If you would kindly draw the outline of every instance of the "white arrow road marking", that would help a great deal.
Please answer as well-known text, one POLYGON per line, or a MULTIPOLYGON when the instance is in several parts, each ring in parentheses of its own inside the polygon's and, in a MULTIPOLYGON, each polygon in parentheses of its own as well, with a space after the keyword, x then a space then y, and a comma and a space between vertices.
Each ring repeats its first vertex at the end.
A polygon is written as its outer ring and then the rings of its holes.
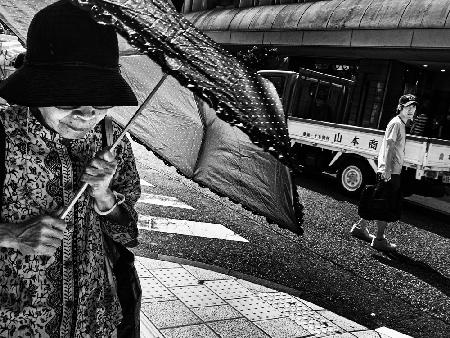
POLYGON ((209 238, 214 238, 234 241, 247 242, 249 241, 238 235, 229 229, 220 224, 197 222, 193 221, 173 219, 143 215, 139 215, 138 229, 161 232, 172 233, 209 238))
POLYGON ((177 199, 176 197, 172 197, 168 196, 152 194, 142 193, 140 198, 137 203, 141 203, 157 205, 173 207, 195 210, 194 208, 177 199))
POLYGON ((142 179, 140 179, 140 185, 143 186, 155 187, 156 186, 142 179))

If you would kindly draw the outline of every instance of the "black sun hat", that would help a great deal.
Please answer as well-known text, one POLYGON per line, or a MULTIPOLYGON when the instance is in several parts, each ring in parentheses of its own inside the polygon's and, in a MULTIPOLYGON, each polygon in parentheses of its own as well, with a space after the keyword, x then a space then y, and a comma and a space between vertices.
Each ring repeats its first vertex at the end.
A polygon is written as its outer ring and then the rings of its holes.
POLYGON ((97 106, 129 106, 139 104, 132 90, 120 73, 117 35, 111 26, 101 25, 95 22, 88 13, 71 4, 68 0, 61 0, 39 11, 34 17, 29 28, 27 38, 27 49, 24 65, 0 84, 0 97, 6 99, 9 103, 35 107, 84 105, 97 106))

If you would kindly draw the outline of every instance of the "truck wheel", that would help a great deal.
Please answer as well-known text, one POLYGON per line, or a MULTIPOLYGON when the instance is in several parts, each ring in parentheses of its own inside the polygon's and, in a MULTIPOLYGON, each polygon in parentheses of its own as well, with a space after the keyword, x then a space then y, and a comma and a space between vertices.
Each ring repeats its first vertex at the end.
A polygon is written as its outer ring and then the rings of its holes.
POLYGON ((361 161, 356 160, 345 162, 340 168, 337 177, 340 190, 346 195, 355 196, 359 196, 362 189, 368 183, 373 174, 370 167, 361 161))

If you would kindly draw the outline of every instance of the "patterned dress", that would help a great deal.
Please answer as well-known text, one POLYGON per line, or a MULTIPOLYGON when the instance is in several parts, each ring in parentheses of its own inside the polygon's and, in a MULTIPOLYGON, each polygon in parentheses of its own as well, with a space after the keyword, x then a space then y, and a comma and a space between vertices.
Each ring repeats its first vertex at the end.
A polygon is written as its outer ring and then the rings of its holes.
MULTIPOLYGON (((0 337, 110 337, 121 320, 121 311, 111 276, 108 277, 102 239, 102 230, 123 244, 137 238, 137 215, 134 206, 140 195, 139 178, 129 140, 124 138, 116 149, 118 168, 112 182, 112 189, 124 195, 126 199, 123 204, 130 216, 131 222, 126 226, 111 223, 103 216, 97 215, 93 208, 93 199, 85 192, 66 219, 67 225, 62 244, 53 256, 24 255, 15 249, 0 247, 0 337)), ((101 122, 82 139, 76 140, 63 139, 60 135, 44 127, 25 106, 0 107, 0 121, 5 129, 6 153, 6 175, 3 191, 3 200, 1 212, 2 223, 18 223, 38 215, 53 213, 63 205, 67 205, 80 186, 79 179, 87 163, 102 147, 102 133, 101 122)), ((120 126, 114 125, 115 138, 120 134, 120 126)))

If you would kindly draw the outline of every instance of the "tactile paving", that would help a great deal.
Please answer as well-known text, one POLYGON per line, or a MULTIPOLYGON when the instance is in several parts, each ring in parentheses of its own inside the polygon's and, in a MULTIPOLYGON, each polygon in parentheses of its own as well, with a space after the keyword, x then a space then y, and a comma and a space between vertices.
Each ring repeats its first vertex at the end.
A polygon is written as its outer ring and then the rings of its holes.
POLYGON ((155 259, 153 259, 141 256, 135 256, 136 261, 140 263, 146 268, 150 270, 156 269, 169 268, 180 268, 183 267, 179 264, 167 261, 155 259))
POLYGON ((156 269, 152 270, 152 274, 163 284, 168 287, 182 286, 193 285, 198 285, 198 280, 194 277, 187 271, 183 268, 174 268, 172 269, 156 269))
POLYGON ((250 320, 253 321, 257 321, 269 319, 279 318, 284 317, 282 313, 258 297, 254 297, 246 298, 232 299, 228 300, 228 303, 250 320))
POLYGON ((313 310, 307 306, 296 298, 288 294, 279 292, 271 292, 269 293, 259 293, 258 296, 265 301, 284 314, 288 315, 289 314, 297 314, 306 312, 310 312, 313 310))
POLYGON ((136 260, 135 260, 134 264, 139 278, 150 277, 155 277, 151 274, 150 270, 145 267, 140 261, 136 260))
POLYGON ((189 307, 203 307, 226 304, 223 300, 210 290, 206 287, 202 285, 196 286, 174 287, 170 289, 183 303, 189 307))
POLYGON ((344 330, 333 323, 316 312, 312 311, 307 313, 305 312, 300 315, 293 314, 289 315, 289 318, 309 332, 315 336, 313 337, 320 337, 328 335, 345 333, 345 330, 344 330))
POLYGON ((170 291, 155 278, 140 278, 140 283, 142 291, 142 301, 145 302, 145 300, 152 300, 161 301, 170 300, 174 300, 177 298, 170 291))
POLYGON ((287 316, 299 325, 316 337, 320 337, 324 335, 333 334, 339 334, 345 332, 344 330, 330 321, 320 314, 320 312, 315 311, 297 298, 284 293, 276 292, 278 293, 261 293, 257 295, 267 302, 282 313, 285 316, 287 316))
POLYGON ((235 280, 218 280, 214 281, 207 281, 203 284, 206 286, 223 299, 230 299, 248 297, 254 296, 254 294, 235 280))

